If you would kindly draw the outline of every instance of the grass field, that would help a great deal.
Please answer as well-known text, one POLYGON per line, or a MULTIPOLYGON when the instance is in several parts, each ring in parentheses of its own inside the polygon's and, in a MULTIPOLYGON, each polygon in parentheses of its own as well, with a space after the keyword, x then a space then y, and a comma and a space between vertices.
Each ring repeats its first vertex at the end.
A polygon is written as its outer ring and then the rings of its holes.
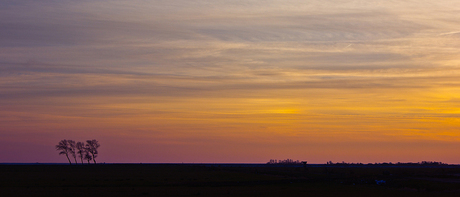
POLYGON ((0 184, 1 196, 58 196, 62 197, 79 196, 460 196, 460 168, 420 167, 415 168, 399 167, 345 167, 335 166, 309 167, 305 168, 299 167, 243 166, 198 165, 164 164, 109 164, 101 165, 0 165, 0 184), (386 182, 378 185, 375 180, 383 180, 386 182))

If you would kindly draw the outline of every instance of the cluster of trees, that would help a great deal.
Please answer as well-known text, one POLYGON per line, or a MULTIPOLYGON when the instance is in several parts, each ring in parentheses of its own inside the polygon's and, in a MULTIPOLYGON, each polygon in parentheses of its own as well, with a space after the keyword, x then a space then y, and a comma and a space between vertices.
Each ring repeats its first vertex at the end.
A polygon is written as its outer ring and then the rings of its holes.
POLYGON ((94 140, 88 140, 87 139, 86 144, 82 142, 76 142, 72 140, 67 140, 65 139, 60 141, 58 145, 56 145, 56 150, 59 151, 59 155, 65 155, 70 163, 68 164, 72 164, 71 159, 70 161, 69 155, 73 157, 75 161, 75 164, 77 164, 77 154, 81 161, 81 164, 83 164, 83 160, 86 160, 89 164, 91 160, 96 164, 96 160, 95 159, 98 155, 98 150, 97 150, 100 146, 100 145, 97 140, 93 139, 94 140))
POLYGON ((266 163, 269 164, 302 164, 302 162, 298 160, 295 161, 291 159, 279 160, 274 159, 270 159, 270 161, 266 163))

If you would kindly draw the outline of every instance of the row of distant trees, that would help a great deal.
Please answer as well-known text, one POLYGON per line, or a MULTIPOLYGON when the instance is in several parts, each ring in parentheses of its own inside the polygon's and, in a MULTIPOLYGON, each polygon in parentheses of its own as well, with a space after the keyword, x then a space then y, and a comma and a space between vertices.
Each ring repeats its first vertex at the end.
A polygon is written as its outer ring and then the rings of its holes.
POLYGON ((86 141, 86 144, 82 142, 76 142, 72 140, 67 140, 65 139, 60 141, 58 145, 56 145, 56 150, 59 151, 59 155, 65 155, 70 163, 68 164, 72 164, 71 159, 70 161, 69 155, 74 158, 75 162, 75 164, 78 164, 77 159, 77 155, 80 159, 82 165, 83 164, 83 160, 86 160, 88 164, 89 164, 91 160, 96 164, 96 160, 95 159, 98 155, 98 150, 97 150, 100 146, 99 142, 95 139, 86 141))
MULTIPOLYGON (((448 165, 448 164, 440 162, 432 161, 424 161, 416 163, 408 162, 410 163, 403 163, 399 162, 395 163, 388 162, 390 163, 370 163, 366 164, 360 163, 349 163, 343 162, 345 161, 335 163, 331 161, 329 161, 325 164, 330 165, 407 165, 411 166, 416 165, 433 166, 442 165, 448 165)), ((270 161, 266 163, 269 164, 306 164, 306 161, 301 161, 297 160, 295 161, 291 159, 279 160, 274 159, 270 159, 270 161)))
POLYGON ((270 161, 266 163, 269 164, 301 164, 302 162, 298 160, 295 161, 291 159, 279 160, 274 159, 270 159, 270 161))
POLYGON ((449 164, 440 162, 432 161, 424 161, 416 163, 411 162, 405 163, 400 162, 394 163, 391 162, 387 163, 388 162, 380 163, 369 163, 365 164, 361 163, 349 163, 343 162, 345 161, 335 163, 331 161, 329 161, 328 160, 327 165, 406 165, 410 166, 419 165, 428 165, 433 166, 440 165, 447 165, 449 164))

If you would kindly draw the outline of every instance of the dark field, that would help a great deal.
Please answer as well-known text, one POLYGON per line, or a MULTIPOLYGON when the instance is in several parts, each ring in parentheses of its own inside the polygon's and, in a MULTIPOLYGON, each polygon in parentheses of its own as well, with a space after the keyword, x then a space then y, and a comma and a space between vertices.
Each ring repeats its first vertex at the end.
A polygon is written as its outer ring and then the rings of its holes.
POLYGON ((59 165, 0 165, 0 196, 57 196, 61 197, 80 196, 460 196, 460 168, 456 166, 433 167, 371 166, 340 166, 310 165, 306 168, 298 166, 242 165, 216 165, 160 164, 109 164, 107 165, 85 165, 81 166, 59 165), (383 180, 386 182, 378 185, 375 180, 383 180))

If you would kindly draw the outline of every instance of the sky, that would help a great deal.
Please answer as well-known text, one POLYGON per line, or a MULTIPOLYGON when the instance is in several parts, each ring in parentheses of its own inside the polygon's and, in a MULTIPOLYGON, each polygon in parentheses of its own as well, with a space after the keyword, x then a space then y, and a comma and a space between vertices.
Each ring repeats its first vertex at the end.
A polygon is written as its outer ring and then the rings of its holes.
POLYGON ((80 141, 95 139, 100 143, 98 162, 119 163, 263 163, 273 159, 294 159, 311 163, 342 162, 408 162, 435 161, 460 164, 460 14, 460 1, 446 0, 225 0, 80 0, 0 1, 0 163, 64 163, 68 160, 54 149, 61 139, 80 141))

